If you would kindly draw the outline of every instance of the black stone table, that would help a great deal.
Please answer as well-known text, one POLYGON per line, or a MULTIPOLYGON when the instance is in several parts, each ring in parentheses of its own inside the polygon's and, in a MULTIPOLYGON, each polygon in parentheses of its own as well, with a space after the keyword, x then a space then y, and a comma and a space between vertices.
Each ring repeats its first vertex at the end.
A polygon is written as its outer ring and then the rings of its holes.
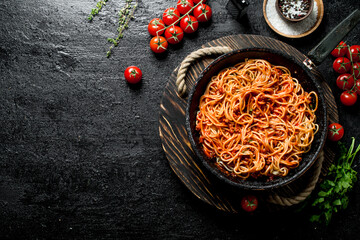
MULTIPOLYGON (((256 239, 265 234, 267 239, 357 239, 360 234, 360 180, 350 195, 350 207, 334 216, 329 226, 316 226, 308 222, 308 210, 297 212, 292 209, 269 213, 249 215, 229 215, 218 211, 199 200, 185 187, 171 170, 162 149, 158 129, 159 106, 163 89, 171 73, 185 56, 207 42, 223 36, 242 33, 269 36, 285 42, 306 53, 338 23, 356 8, 360 8, 360 2, 352 0, 324 1, 325 12, 323 21, 319 28, 309 36, 301 39, 286 39, 276 34, 267 26, 262 14, 262 0, 251 1, 245 18, 239 23, 229 16, 225 7, 227 0, 207 0, 213 9, 212 23, 201 26, 195 36, 185 36, 183 43, 177 46, 170 46, 168 53, 159 57, 152 53, 149 47, 150 36, 147 31, 147 24, 152 18, 159 17, 166 8, 174 6, 176 1, 146 0, 139 1, 139 7, 122 40, 110 58, 105 57, 110 44, 105 40, 116 35, 117 12, 124 4, 125 0, 109 0, 99 15, 90 23, 85 19, 97 2, 92 0, 20 0, 10 1, 0 0, 0 219, 0 239, 97 239, 102 238, 129 239, 256 239), (144 71, 141 85, 131 86, 124 81, 123 72, 129 65, 136 65, 144 71)), ((318 68, 333 90, 338 106, 341 124, 345 127, 344 142, 348 144, 353 135, 360 144, 360 102, 351 107, 345 107, 338 101, 341 91, 336 88, 335 80, 337 75, 332 70, 333 57, 329 56, 318 68)), ((344 38, 350 44, 360 44, 360 23, 344 38)), ((354 168, 360 172, 358 156, 354 168)))

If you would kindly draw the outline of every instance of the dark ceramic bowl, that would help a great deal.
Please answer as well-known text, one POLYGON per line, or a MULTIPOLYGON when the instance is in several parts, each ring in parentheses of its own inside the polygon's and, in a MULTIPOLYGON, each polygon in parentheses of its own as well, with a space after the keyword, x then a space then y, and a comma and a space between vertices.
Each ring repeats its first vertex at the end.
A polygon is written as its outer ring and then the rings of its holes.
POLYGON ((323 91, 319 83, 307 67, 293 57, 283 53, 283 52, 270 49, 251 48, 238 50, 223 55, 214 60, 211 64, 202 71, 189 95, 186 113, 186 126, 190 142, 195 153, 205 167, 214 175, 222 181, 229 185, 243 189, 252 190, 261 190, 278 188, 287 184, 302 176, 313 164, 323 147, 326 137, 327 120, 326 105, 323 91), (298 79, 305 91, 309 92, 314 90, 318 95, 318 108, 316 112, 316 121, 319 126, 319 130, 315 137, 309 152, 303 155, 303 158, 298 167, 290 170, 287 176, 269 181, 265 179, 257 179, 249 178, 245 180, 233 177, 217 168, 214 162, 205 155, 202 150, 199 141, 199 133, 195 130, 196 120, 200 97, 202 96, 212 76, 216 75, 223 69, 234 65, 247 59, 264 59, 274 65, 279 65, 287 67, 291 72, 293 77, 298 79))

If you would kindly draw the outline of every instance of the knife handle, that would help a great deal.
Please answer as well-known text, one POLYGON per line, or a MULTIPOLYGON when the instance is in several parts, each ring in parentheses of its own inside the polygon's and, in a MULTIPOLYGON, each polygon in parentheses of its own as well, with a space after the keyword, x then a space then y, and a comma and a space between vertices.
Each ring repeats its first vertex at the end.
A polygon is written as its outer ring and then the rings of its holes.
POLYGON ((313 49, 308 52, 307 56, 317 65, 324 61, 329 54, 339 43, 357 24, 360 20, 360 10, 358 8, 354 11, 334 28, 330 33, 326 35, 324 39, 319 42, 313 49))

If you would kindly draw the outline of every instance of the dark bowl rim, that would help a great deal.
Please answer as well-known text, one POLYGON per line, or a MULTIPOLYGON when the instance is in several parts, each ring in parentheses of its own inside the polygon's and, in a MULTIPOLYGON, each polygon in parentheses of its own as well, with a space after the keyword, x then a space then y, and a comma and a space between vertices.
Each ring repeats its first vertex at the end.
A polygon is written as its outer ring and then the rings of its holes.
POLYGON ((278 188, 287 185, 300 177, 312 166, 322 150, 326 140, 327 132, 327 108, 323 90, 319 81, 314 76, 310 69, 292 55, 286 54, 282 51, 269 48, 250 47, 250 48, 237 49, 222 55, 213 60, 209 65, 204 68, 197 78, 188 96, 185 116, 186 114, 185 124, 187 133, 193 150, 197 158, 201 161, 202 165, 214 175, 223 182, 237 188, 244 190, 269 190, 278 188), (212 67, 230 56, 245 52, 249 52, 252 51, 256 51, 267 52, 273 54, 277 54, 297 65, 306 72, 309 78, 313 82, 318 93, 318 101, 324 103, 322 104, 323 118, 322 120, 323 126, 321 130, 320 127, 318 131, 320 143, 313 156, 297 173, 291 176, 286 176, 277 180, 266 182, 262 185, 255 185, 243 184, 240 182, 236 182, 232 181, 210 165, 202 156, 199 149, 196 146, 195 140, 194 140, 190 123, 190 109, 193 98, 200 81, 204 76, 212 67))

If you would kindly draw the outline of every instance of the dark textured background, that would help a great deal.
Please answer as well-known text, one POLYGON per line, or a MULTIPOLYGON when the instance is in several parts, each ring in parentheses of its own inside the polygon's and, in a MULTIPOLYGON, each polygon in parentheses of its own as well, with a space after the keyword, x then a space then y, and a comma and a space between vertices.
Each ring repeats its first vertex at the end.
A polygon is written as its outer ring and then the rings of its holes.
MULTIPOLYGON (((162 149, 158 131, 158 114, 163 88, 173 70, 185 56, 207 42, 222 36, 243 33, 270 36, 288 43, 305 54, 338 23, 360 4, 358 0, 325 1, 325 15, 320 28, 309 37, 299 40, 291 40, 278 36, 267 26, 262 14, 262 1, 250 1, 247 17, 240 23, 229 17, 225 8, 226 0, 208 0, 214 12, 212 22, 206 26, 201 26, 196 36, 186 38, 180 46, 170 47, 168 53, 161 57, 154 55, 148 47, 150 37, 147 32, 147 24, 153 17, 160 17, 163 10, 175 4, 175 0, 141 0, 136 15, 119 46, 114 51, 110 59, 104 57, 109 46, 106 39, 116 35, 116 12, 124 5, 124 0, 110 0, 99 16, 90 23, 85 19, 97 2, 90 0, 16 0, 12 1, 0 0, 0 192, 0 238, 24 238, 28 239, 61 238, 182 239, 259 239, 260 232, 266 233, 267 239, 356 239, 360 234, 360 180, 356 183, 348 209, 336 215, 329 227, 322 226, 316 227, 308 222, 308 209, 299 213, 290 209, 279 212, 249 215, 228 215, 216 210, 197 199, 179 180, 171 170, 162 149), (137 65, 143 70, 143 80, 141 86, 131 87, 124 81, 123 72, 128 65, 137 65)), ((339 107, 340 121, 345 127, 344 141, 349 143, 351 136, 355 136, 360 144, 359 102, 353 107, 343 107, 338 100, 341 92, 335 87, 336 76, 331 67, 333 59, 330 55, 318 68, 333 89, 339 107)), ((344 39, 350 44, 360 44, 360 24, 344 39)), ((359 161, 357 157, 355 169, 360 170, 359 161)))

